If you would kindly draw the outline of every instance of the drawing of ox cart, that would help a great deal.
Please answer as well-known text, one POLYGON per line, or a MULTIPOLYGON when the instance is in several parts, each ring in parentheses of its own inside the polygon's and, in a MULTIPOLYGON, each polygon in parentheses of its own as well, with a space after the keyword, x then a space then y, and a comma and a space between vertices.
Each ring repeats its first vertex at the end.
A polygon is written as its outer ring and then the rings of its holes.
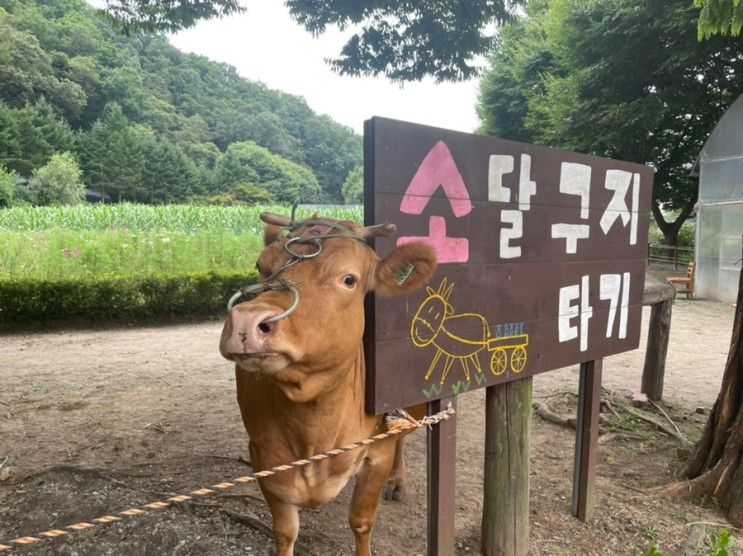
POLYGON ((456 361, 464 372, 466 382, 471 380, 471 371, 483 373, 479 357, 480 351, 486 351, 492 354, 490 360, 490 369, 494 376, 500 376, 508 370, 515 373, 523 371, 527 362, 528 334, 523 332, 523 322, 518 326, 506 325, 506 335, 500 335, 501 325, 496 327, 497 333, 495 337, 491 336, 490 327, 485 317, 476 313, 456 313, 449 302, 454 286, 444 278, 436 290, 427 287, 428 296, 423 300, 411 322, 411 338, 415 346, 420 348, 434 346, 436 350, 425 376, 428 381, 436 369, 440 360, 444 360, 440 383, 444 384, 453 365, 456 361))

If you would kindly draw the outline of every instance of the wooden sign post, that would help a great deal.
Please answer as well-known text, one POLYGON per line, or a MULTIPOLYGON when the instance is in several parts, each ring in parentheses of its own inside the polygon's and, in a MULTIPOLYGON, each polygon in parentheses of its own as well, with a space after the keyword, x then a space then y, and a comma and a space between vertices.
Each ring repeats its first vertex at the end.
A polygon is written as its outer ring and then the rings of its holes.
MULTIPOLYGON (((439 267, 429 287, 404 299, 369 298, 366 311, 367 412, 377 414, 425 402, 432 411, 458 394, 488 386, 483 539, 483 553, 525 553, 528 530, 528 448, 532 375, 570 365, 581 363, 580 411, 576 451, 574 513, 583 520, 590 517, 595 460, 602 357, 637 348, 639 344, 653 170, 646 166, 374 117, 365 123, 365 224, 393 222, 398 230, 396 237, 376 239, 374 247, 382 258, 397 245, 424 240, 436 249, 439 267), (508 508, 510 523, 523 522, 520 532, 491 533, 506 526, 498 521, 503 508, 508 508), (512 474, 501 477, 498 466, 506 461, 512 474), (505 388, 512 381, 522 381, 520 387, 505 388)), ((453 552, 455 425, 449 423, 429 435, 429 526, 429 554, 453 552)), ((406 269, 400 268, 399 279, 404 281, 406 269)))

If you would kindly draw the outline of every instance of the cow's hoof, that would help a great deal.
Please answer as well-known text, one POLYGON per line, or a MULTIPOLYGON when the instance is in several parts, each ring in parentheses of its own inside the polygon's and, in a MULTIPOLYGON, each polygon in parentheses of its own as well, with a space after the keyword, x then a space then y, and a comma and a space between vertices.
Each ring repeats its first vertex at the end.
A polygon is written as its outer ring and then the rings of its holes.
POLYGON ((384 489, 383 496, 385 500, 401 501, 405 488, 403 480, 395 479, 390 478, 387 482, 384 489))

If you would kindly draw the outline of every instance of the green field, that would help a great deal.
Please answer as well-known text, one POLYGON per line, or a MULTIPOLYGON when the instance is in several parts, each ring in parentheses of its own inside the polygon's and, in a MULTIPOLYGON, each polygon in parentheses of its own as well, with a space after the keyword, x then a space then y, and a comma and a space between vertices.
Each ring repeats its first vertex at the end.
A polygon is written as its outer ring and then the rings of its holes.
MULTIPOLYGON (((85 278, 89 279, 119 277, 178 275, 189 272, 240 272, 252 269, 261 247, 262 224, 258 215, 265 210, 285 214, 290 210, 286 207, 272 207, 168 205, 156 206, 122 204, 118 205, 83 205, 56 207, 23 207, 0 210, 0 280, 40 279, 45 280, 85 278)), ((359 208, 324 210, 323 215, 360 221, 364 218, 359 208)), ((297 218, 310 217, 311 212, 299 208, 297 218)))

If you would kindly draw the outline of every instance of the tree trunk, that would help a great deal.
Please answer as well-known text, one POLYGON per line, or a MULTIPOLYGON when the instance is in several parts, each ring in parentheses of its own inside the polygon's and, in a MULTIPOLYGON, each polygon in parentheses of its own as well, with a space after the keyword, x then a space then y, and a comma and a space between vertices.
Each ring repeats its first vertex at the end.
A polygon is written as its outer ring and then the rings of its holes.
POLYGON ((715 499, 727 513, 729 521, 736 527, 743 527, 743 270, 739 282, 739 288, 730 349, 722 381, 721 390, 710 414, 702 435, 685 467, 683 474, 689 480, 669 486, 666 492, 672 496, 689 496, 708 495, 715 499))
POLYGON ((481 549, 483 556, 505 555, 520 556, 528 554, 529 522, 530 440, 532 405, 532 376, 519 380, 488 387, 486 391, 486 428, 481 549))
POLYGON ((675 220, 671 222, 666 221, 663 215, 657 200, 653 200, 651 204, 651 210, 660 230, 664 236, 665 244, 676 246, 678 242, 678 235, 682 225, 689 217, 693 211, 698 198, 698 188, 697 191, 684 207, 681 212, 675 220))

